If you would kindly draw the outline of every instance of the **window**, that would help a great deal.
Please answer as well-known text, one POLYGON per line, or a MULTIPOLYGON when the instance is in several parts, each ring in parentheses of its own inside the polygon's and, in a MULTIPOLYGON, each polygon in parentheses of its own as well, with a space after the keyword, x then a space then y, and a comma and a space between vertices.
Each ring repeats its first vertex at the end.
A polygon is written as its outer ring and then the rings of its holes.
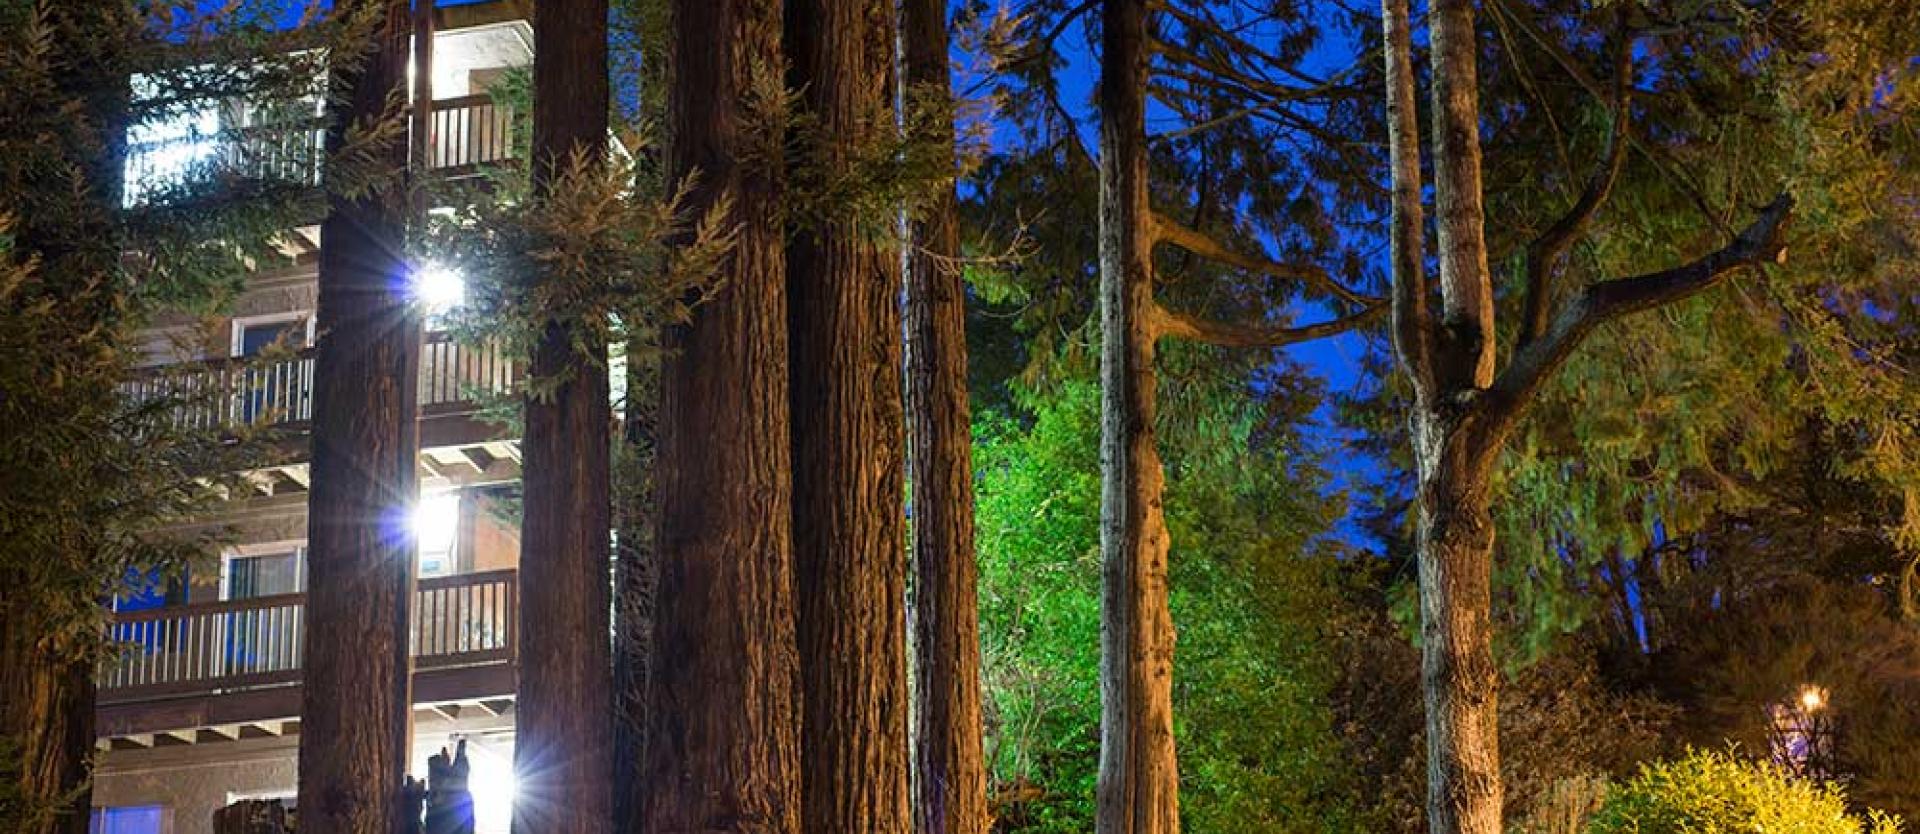
POLYGON ((460 523, 460 494, 456 492, 444 492, 436 494, 423 495, 415 511, 414 528, 418 549, 418 575, 424 578, 450 575, 454 573, 457 542, 460 523))
MULTIPOLYGON (((246 369, 239 406, 241 421, 248 424, 265 419, 300 421, 310 417, 311 371, 301 360, 277 360, 246 369)), ((301 349, 309 345, 313 331, 312 318, 305 310, 290 313, 235 321, 233 325, 232 353, 236 358, 257 356, 271 348, 301 349)))
POLYGON ((166 808, 160 805, 94 808, 89 828, 90 834, 161 834, 165 830, 166 808))
POLYGON ((256 555, 233 556, 228 559, 222 583, 223 599, 234 600, 293 593, 304 590, 304 548, 294 548, 285 552, 256 555))

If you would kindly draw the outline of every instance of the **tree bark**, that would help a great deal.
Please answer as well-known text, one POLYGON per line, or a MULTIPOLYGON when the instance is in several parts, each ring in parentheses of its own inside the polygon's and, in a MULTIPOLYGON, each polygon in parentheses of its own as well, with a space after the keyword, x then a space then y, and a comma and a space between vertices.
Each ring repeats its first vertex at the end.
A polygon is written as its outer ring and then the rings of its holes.
POLYGON ((1419 480, 1417 496, 1423 675, 1426 709, 1429 784, 1428 807, 1429 830, 1441 834, 1501 834, 1502 791, 1497 740, 1499 674, 1493 659, 1490 587, 1494 540, 1489 479, 1502 441, 1484 437, 1474 415, 1460 418, 1430 406, 1414 416, 1419 480))
POLYGON ((690 323, 669 329, 663 365, 658 456, 657 601, 640 804, 643 831, 795 834, 800 830, 799 716, 794 698, 798 672, 794 629, 791 484, 784 235, 779 225, 779 173, 756 150, 777 139, 758 132, 782 129, 756 122, 749 105, 755 90, 779 81, 781 5, 773 0, 674 0, 668 167, 674 182, 698 175, 694 210, 730 197, 737 238, 720 270, 718 294, 693 310, 690 323))
POLYGON ((89 829, 89 797, 90 755, 94 741, 94 667, 90 653, 57 646, 23 625, 30 621, 9 611, 0 616, 0 737, 17 747, 3 752, 19 770, 10 774, 20 807, 9 808, 4 820, 18 826, 19 834, 85 834, 89 829))
MULTIPOLYGON (((823 832, 907 832, 910 827, 902 439, 900 279, 897 251, 878 232, 890 218, 863 218, 831 206, 824 217, 797 218, 788 251, 795 557, 802 713, 803 820, 807 830, 823 832)), ((800 92, 802 109, 816 120, 817 131, 801 139, 823 182, 846 176, 862 147, 894 129, 888 108, 893 46, 893 5, 883 0, 796 0, 787 7, 786 42, 791 60, 789 87, 800 92)))
MULTIPOLYGON (((914 830, 920 834, 986 834, 989 824, 982 732, 980 649, 966 342, 966 294, 961 272, 957 214, 953 187, 944 184, 930 207, 910 226, 905 298, 906 409, 909 427, 913 592, 912 640, 916 671, 913 794, 914 830)), ((940 0, 904 0, 901 10, 904 77, 910 88, 951 100, 946 4, 940 0)), ((954 135, 951 119, 943 118, 927 140, 942 143, 950 166, 954 135)))
POLYGON ((1096 827, 1101 834, 1170 834, 1179 830, 1178 785, 1171 702, 1174 631, 1169 608, 1168 537, 1162 512, 1163 473, 1155 439, 1155 323, 1144 102, 1147 79, 1147 0, 1104 0, 1102 66, 1098 92, 1101 116, 1099 252, 1102 335, 1102 499, 1101 546, 1103 567, 1101 756, 1097 793, 1096 827))
MULTIPOLYGON (((314 380, 309 538, 310 553, 299 785, 302 832, 313 834, 362 834, 396 828, 403 809, 403 778, 407 768, 411 717, 409 611, 414 589, 415 543, 406 526, 417 494, 417 391, 421 319, 405 294, 407 268, 403 258, 406 205, 400 188, 385 188, 361 197, 331 194, 319 263, 318 343, 314 380)), ((343 109, 329 125, 327 141, 330 158, 344 146, 349 126, 382 119, 388 102, 404 96, 411 24, 407 0, 361 0, 338 7, 343 14, 376 2, 384 12, 364 61, 336 63, 330 84, 343 109)), ((378 153, 389 173, 406 170, 407 143, 397 139, 378 153)))
MULTIPOLYGON (((525 405, 524 508, 521 549, 520 673, 516 722, 515 770, 518 775, 514 830, 529 833, 564 831, 589 834, 612 831, 612 663, 610 643, 610 452, 612 417, 609 399, 606 345, 582 311, 547 311, 552 316, 533 351, 530 373, 534 379, 559 381, 548 397, 529 396, 525 405)), ((544 0, 534 13, 533 185, 536 196, 551 196, 570 174, 596 175, 605 162, 609 117, 606 0, 544 0)), ((535 281, 578 280, 580 276, 530 276, 535 281)))

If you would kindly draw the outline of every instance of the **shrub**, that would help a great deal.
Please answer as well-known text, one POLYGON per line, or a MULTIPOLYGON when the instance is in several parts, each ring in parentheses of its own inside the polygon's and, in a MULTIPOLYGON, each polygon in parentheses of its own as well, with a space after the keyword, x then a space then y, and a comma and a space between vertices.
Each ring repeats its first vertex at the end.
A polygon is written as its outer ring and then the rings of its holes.
POLYGON ((1901 834, 1899 819, 1870 810, 1865 820, 1847 813, 1845 797, 1839 790, 1793 778, 1773 765, 1745 761, 1727 753, 1694 750, 1677 760, 1644 765, 1636 777, 1611 791, 1588 828, 1588 834, 1854 834, 1901 834))

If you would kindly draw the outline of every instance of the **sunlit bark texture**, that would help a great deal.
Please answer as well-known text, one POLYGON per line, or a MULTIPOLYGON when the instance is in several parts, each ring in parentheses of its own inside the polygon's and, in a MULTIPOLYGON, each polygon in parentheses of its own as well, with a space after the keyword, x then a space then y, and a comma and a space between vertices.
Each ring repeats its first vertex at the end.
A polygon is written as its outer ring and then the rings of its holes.
MULTIPOLYGON (((1441 312, 1431 310, 1425 263, 1420 148, 1407 0, 1382 0, 1393 186, 1392 267, 1395 347, 1416 394, 1411 424, 1417 475, 1418 545, 1429 780, 1428 823, 1434 834, 1499 834, 1502 829, 1502 791, 1496 730, 1499 675, 1493 659, 1490 590, 1494 541, 1491 482, 1500 452, 1518 416, 1538 389, 1593 329, 1613 318, 1685 298, 1713 286, 1741 268, 1775 260, 1783 253, 1781 233, 1792 203, 1783 194, 1729 244, 1690 263, 1640 276, 1603 281, 1568 292, 1557 314, 1548 316, 1552 270, 1547 264, 1530 265, 1522 337, 1504 368, 1496 370, 1494 302, 1484 238, 1474 4, 1469 0, 1436 0, 1431 9, 1432 144, 1441 312)), ((1538 259, 1563 254, 1607 195, 1619 167, 1617 144, 1624 126, 1615 124, 1613 146, 1575 207, 1527 250, 1538 259)), ((1615 120, 1626 119, 1625 82, 1613 106, 1615 120)))
MULTIPOLYGON (((965 323, 966 307, 953 188, 945 185, 910 228, 905 297, 906 410, 909 428, 913 591, 912 642, 916 673, 913 794, 914 830, 920 834, 986 834, 989 823, 983 755, 979 631, 965 323)), ((909 95, 951 99, 946 4, 940 0, 904 0, 901 17, 904 73, 909 95)), ((922 140, 944 145, 950 165, 954 136, 951 119, 940 119, 922 140)))
MULTIPOLYGON (((898 254, 889 242, 890 217, 859 217, 840 200, 825 200, 817 216, 797 217, 788 248, 795 553, 802 704, 802 762, 805 828, 810 831, 905 832, 910 826, 903 539, 903 467, 898 254)), ((879 0, 799 0, 788 5, 786 27, 791 86, 814 125, 802 131, 799 152, 820 184, 844 179, 864 147, 894 129, 887 102, 893 45, 893 5, 879 0)))
MULTIPOLYGON (((524 446, 524 515, 521 544, 521 640, 515 757, 517 781, 514 828, 519 832, 606 832, 612 827, 612 693, 610 631, 610 410, 605 344, 580 311, 542 311, 550 317, 534 348, 530 371, 539 388, 552 380, 554 388, 527 398, 524 446)), ((554 195, 571 174, 584 175, 604 164, 609 122, 606 0, 545 0, 534 10, 533 186, 537 195, 554 195)), ((582 275, 529 275, 532 281, 580 280, 582 275)))
MULTIPOLYGON (((397 826, 410 732, 409 606, 413 595, 415 553, 407 522, 417 491, 417 401, 420 319, 409 302, 403 248, 406 202, 401 188, 389 187, 351 198, 335 193, 322 232, 325 243, 319 258, 318 344, 314 367, 311 493, 309 499, 309 571, 298 802, 303 832, 362 834, 397 826)), ((381 14, 367 54, 357 61, 335 61, 331 83, 336 110, 327 138, 329 155, 345 146, 350 128, 373 124, 386 115, 389 101, 404 98, 411 22, 407 0, 362 0, 338 5, 341 14, 378 2, 381 14)), ((387 172, 405 171, 408 144, 400 134, 373 153, 387 172)), ((343 170, 328 168, 331 183, 343 170)))
POLYGON ((646 714, 645 766, 638 782, 643 831, 793 834, 801 830, 796 651, 794 630, 784 234, 779 227, 777 173, 762 150, 781 127, 758 121, 750 105, 756 92, 779 84, 781 5, 773 0, 674 0, 668 150, 670 174, 677 182, 697 174, 696 211, 729 197, 737 239, 719 274, 717 295, 693 310, 691 323, 669 329, 662 373, 658 460, 657 607, 646 714))

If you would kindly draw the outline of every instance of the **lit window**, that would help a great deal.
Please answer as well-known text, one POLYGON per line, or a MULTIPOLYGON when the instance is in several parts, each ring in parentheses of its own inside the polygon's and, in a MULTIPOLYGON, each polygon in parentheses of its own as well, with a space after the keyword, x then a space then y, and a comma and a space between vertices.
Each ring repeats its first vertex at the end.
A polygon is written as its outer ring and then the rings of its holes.
POLYGON ((419 555, 419 575, 423 577, 443 576, 453 573, 460 509, 459 492, 445 492, 423 497, 414 512, 413 524, 419 555))
POLYGON ((145 805, 101 808, 94 808, 89 827, 90 834, 162 834, 166 815, 164 805, 145 805))

